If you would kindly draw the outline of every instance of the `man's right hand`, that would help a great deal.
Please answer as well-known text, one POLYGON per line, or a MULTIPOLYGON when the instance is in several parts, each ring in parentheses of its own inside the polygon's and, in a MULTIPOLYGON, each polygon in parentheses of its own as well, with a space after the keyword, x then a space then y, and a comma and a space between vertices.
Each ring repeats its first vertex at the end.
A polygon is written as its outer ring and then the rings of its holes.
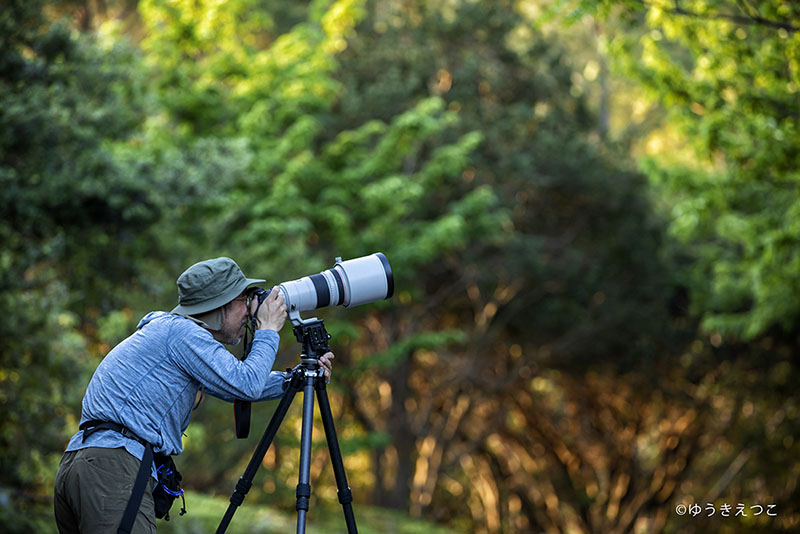
POLYGON ((276 285, 275 285, 259 308, 258 303, 255 299, 251 304, 251 313, 255 312, 257 307, 257 330, 272 329, 279 333, 285 322, 287 314, 284 298, 276 285))

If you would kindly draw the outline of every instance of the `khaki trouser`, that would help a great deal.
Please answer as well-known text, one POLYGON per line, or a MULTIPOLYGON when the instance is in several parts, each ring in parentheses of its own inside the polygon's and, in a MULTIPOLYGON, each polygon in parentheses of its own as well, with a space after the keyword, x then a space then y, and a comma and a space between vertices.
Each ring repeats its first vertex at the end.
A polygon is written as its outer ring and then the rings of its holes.
MULTIPOLYGON (((92 447, 66 453, 63 457, 56 477, 54 507, 59 534, 116 534, 124 511, 128 503, 140 464, 139 460, 122 448, 112 449, 92 447)), ((156 529, 151 477, 145 489, 140 508, 132 529, 132 534, 155 534, 156 529)))

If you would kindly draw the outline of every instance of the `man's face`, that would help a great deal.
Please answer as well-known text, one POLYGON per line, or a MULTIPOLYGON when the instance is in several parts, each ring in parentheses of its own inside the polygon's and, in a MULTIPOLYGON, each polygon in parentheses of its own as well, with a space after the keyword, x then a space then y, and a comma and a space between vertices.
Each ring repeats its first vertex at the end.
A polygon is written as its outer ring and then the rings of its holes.
POLYGON ((232 301, 223 310, 223 321, 222 328, 214 334, 215 339, 225 344, 234 345, 239 343, 244 333, 244 328, 247 321, 247 312, 246 297, 244 293, 232 301))

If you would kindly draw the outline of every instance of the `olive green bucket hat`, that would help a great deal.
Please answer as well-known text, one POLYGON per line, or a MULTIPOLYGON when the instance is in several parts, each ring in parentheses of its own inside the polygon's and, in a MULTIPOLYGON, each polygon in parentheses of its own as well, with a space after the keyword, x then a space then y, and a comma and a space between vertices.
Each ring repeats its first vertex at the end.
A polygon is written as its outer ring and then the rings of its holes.
POLYGON ((171 312, 177 314, 194 316, 207 313, 228 303, 241 294, 248 286, 266 281, 262 279, 254 279, 246 278, 238 265, 232 259, 224 257, 197 262, 181 274, 177 280, 179 303, 171 312))

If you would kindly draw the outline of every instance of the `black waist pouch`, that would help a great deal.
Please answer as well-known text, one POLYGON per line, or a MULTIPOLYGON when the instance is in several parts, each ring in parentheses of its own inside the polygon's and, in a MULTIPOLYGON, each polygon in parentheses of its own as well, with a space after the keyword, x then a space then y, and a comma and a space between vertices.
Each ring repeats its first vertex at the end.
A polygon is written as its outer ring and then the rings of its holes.
POLYGON ((163 518, 168 521, 170 519, 169 513, 174 501, 177 497, 181 497, 182 501, 182 506, 180 516, 186 514, 185 504, 184 491, 181 487, 181 482, 182 478, 170 456, 156 454, 154 458, 158 478, 156 486, 153 491, 153 495, 155 508, 155 514, 158 519, 163 518))

